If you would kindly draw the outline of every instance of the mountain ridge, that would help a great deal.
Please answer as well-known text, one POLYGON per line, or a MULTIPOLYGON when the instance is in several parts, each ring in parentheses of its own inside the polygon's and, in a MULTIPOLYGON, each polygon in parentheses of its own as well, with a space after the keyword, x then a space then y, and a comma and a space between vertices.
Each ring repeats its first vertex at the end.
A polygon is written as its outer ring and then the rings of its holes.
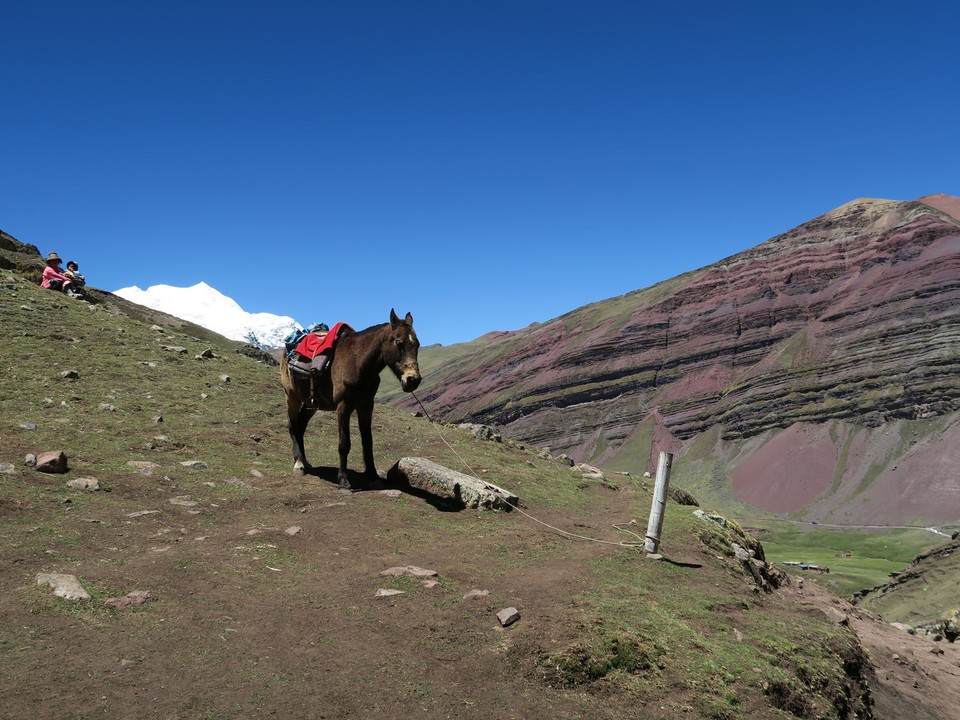
POLYGON ((960 522, 960 505, 942 503, 948 489, 931 478, 914 497, 928 497, 921 507, 905 502, 894 474, 899 460, 923 446, 932 465, 954 461, 947 439, 954 436, 960 392, 960 312, 960 220, 945 210, 960 206, 951 196, 930 196, 934 204, 865 198, 851 201, 743 252, 644 289, 579 308, 535 327, 463 352, 425 378, 419 394, 432 413, 450 422, 483 422, 501 426, 509 436, 611 468, 633 471, 649 470, 655 446, 687 456, 685 480, 701 492, 710 487, 719 502, 759 501, 752 488, 766 483, 788 498, 790 510, 815 519, 879 516, 903 520, 905 511, 936 522, 960 522), (816 493, 793 471, 783 480, 743 469, 746 457, 781 434, 810 426, 832 428, 821 448, 833 458, 816 479, 816 493), (886 430, 912 435, 891 447, 882 437, 886 430), (872 486, 864 508, 854 508, 862 485, 872 486), (845 492, 846 503, 830 503, 831 488, 845 492), (868 462, 886 468, 879 472, 861 464, 868 462))

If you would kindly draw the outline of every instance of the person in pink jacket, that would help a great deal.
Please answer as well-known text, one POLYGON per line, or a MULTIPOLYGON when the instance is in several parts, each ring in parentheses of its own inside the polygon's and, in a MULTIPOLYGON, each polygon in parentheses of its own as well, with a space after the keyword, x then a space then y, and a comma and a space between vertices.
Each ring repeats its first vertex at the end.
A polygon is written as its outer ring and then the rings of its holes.
POLYGON ((64 274, 60 265, 62 261, 56 252, 50 252, 46 260, 46 266, 43 271, 41 286, 45 288, 61 291, 67 293, 73 286, 73 280, 64 274))

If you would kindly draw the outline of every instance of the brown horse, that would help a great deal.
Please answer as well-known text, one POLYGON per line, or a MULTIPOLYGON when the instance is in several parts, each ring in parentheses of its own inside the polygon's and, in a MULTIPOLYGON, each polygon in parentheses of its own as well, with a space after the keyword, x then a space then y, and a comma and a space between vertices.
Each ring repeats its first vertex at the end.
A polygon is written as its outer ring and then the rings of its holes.
POLYGON ((304 434, 308 423, 318 409, 337 412, 339 464, 338 479, 341 488, 350 488, 347 470, 347 460, 350 449, 350 415, 356 411, 361 439, 366 478, 371 482, 379 480, 374 461, 371 425, 375 395, 380 383, 380 372, 388 366, 399 380, 403 391, 412 392, 421 382, 418 361, 419 342, 413 327, 413 318, 409 312, 402 321, 391 308, 390 322, 368 328, 359 332, 345 331, 338 339, 329 369, 318 381, 316 406, 311 405, 309 381, 293 378, 286 356, 281 361, 281 379, 286 395, 290 434, 292 442, 295 472, 302 476, 310 467, 304 454, 304 434))

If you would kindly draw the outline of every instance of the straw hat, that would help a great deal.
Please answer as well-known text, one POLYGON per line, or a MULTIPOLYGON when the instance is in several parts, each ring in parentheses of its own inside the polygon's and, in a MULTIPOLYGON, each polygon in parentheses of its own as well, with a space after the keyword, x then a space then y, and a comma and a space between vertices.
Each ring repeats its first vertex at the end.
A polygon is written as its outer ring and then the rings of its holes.
POLYGON ((50 252, 46 260, 47 263, 54 262, 58 263, 62 263, 62 259, 58 256, 56 252, 50 252))

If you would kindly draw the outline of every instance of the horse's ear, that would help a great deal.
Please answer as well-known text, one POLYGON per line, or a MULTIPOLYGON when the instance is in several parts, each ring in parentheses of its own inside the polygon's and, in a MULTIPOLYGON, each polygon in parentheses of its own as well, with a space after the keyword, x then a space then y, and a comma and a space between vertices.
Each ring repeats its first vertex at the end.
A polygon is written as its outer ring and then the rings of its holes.
POLYGON ((413 322, 413 317, 412 315, 409 311, 406 315, 405 320, 406 323, 412 326, 413 322))
POLYGON ((396 314, 394 309, 391 307, 390 318, 391 326, 395 329, 400 322, 399 318, 396 314))

